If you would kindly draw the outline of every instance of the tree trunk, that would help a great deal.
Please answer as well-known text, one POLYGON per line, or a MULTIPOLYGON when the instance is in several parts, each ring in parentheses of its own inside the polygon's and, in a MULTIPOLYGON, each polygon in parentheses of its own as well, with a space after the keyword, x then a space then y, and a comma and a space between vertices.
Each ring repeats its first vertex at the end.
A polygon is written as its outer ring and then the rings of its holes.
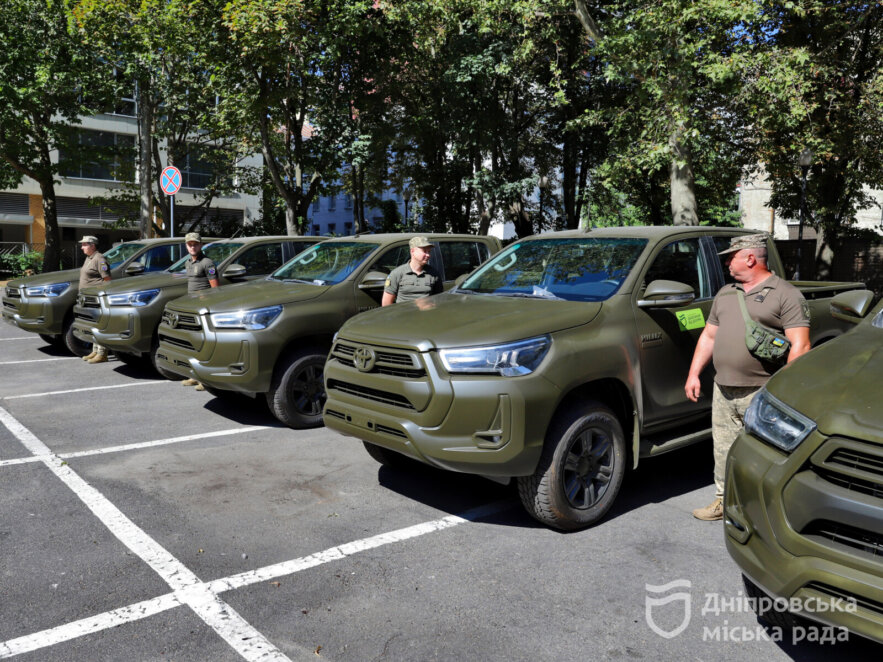
POLYGON ((48 178, 39 182, 41 191, 45 228, 45 246, 43 266, 43 272, 59 271, 61 254, 61 240, 57 217, 56 197, 53 178, 50 173, 48 178))
MULTIPOLYGON (((139 160, 140 212, 139 217, 139 234, 142 239, 149 237, 152 225, 153 209, 152 183, 153 179, 152 160, 152 152, 154 109, 151 97, 150 83, 146 80, 141 80, 138 85, 138 102, 139 160)), ((170 229, 167 221, 164 226, 168 234, 170 229)))
POLYGON ((695 183, 690 149, 683 142, 685 128, 683 124, 677 124, 669 140, 669 144, 672 150, 672 158, 670 166, 671 202, 672 221, 674 225, 688 225, 695 226, 699 224, 695 193, 695 183))

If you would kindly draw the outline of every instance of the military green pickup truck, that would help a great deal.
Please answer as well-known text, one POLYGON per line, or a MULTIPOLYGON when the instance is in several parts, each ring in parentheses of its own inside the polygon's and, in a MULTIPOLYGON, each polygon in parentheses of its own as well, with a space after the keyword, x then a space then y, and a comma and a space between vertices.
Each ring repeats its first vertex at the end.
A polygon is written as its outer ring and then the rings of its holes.
MULTIPOLYGON (((5 320, 24 330, 37 333, 47 342, 53 344, 63 344, 75 355, 84 356, 91 351, 91 344, 84 343, 72 334, 73 309, 79 290, 79 268, 40 274, 10 281, 5 288, 2 299, 2 315, 5 320)), ((187 253, 183 237, 147 239, 122 243, 108 250, 104 255, 111 267, 111 276, 113 280, 128 276, 147 274, 164 270, 187 253)))
POLYGON ((883 301, 870 311, 873 294, 867 290, 840 294, 830 303, 833 315, 855 321, 865 318, 854 330, 806 355, 773 376, 753 400, 747 412, 745 429, 733 444, 727 463, 724 500, 724 523, 727 550, 743 572, 747 594, 753 598, 759 616, 774 626, 789 628, 808 619, 854 632, 883 644, 883 408, 881 404, 881 378, 883 374, 883 301))
MULTIPOLYGON (((710 396, 704 395, 697 404, 685 398, 684 386, 696 342, 710 310, 712 297, 730 279, 717 252, 729 246, 730 238, 747 230, 685 227, 625 227, 551 233, 517 241, 481 267, 456 289, 433 298, 433 306, 401 304, 355 317, 341 328, 325 365, 327 401, 323 417, 328 427, 363 440, 370 455, 392 465, 403 455, 451 471, 482 475, 505 482, 515 477, 524 507, 537 519, 555 528, 572 529, 594 524, 607 512, 619 491, 627 464, 635 467, 640 459, 710 438, 710 396)), ((839 334, 849 325, 827 315, 829 296, 862 284, 799 283, 812 311, 811 339, 816 345, 839 334)), ((771 270, 784 273, 774 245, 768 245, 771 270)), ((704 394, 711 394, 711 374, 705 374, 704 394)))
MULTIPOLYGON (((86 343, 97 342, 113 351, 123 362, 138 361, 148 356, 152 364, 161 374, 177 379, 177 375, 171 373, 167 375, 156 365, 157 331, 165 304, 187 293, 186 263, 189 258, 184 250, 185 257, 165 271, 141 277, 135 281, 123 280, 86 288, 80 293, 73 310, 74 316, 72 331, 75 337, 86 343)), ((221 286, 249 281, 267 275, 306 248, 318 242, 321 238, 278 236, 259 236, 217 241, 204 245, 203 252, 217 264, 221 286)))
MULTIPOLYGON (((408 240, 415 234, 379 234, 330 239, 305 251, 266 279, 240 286, 181 297, 167 305, 158 332, 157 364, 168 371, 200 380, 211 392, 236 391, 252 395, 263 393, 277 419, 294 428, 321 426, 324 397, 322 370, 334 334, 345 320, 360 312, 379 306, 386 278, 391 270, 409 260, 408 240)), ((501 247, 497 238, 447 234, 427 234, 434 245, 431 260, 449 288, 460 275, 468 273, 501 247)))

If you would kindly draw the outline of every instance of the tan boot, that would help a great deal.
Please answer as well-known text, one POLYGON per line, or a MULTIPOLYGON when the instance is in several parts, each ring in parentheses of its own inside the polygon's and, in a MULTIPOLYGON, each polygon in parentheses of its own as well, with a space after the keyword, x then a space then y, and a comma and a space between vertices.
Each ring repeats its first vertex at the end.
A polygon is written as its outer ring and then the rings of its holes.
POLYGON ((723 516, 722 498, 718 497, 709 505, 703 508, 695 509, 692 513, 695 518, 705 521, 712 521, 721 520, 723 516))
POLYGON ((86 362, 90 364, 95 364, 107 362, 108 358, 106 353, 96 353, 96 356, 86 362))
POLYGON ((194 388, 197 391, 205 391, 205 387, 204 386, 201 382, 197 382, 197 383, 194 388))
POLYGON ((83 357, 82 358, 83 361, 88 361, 96 357, 97 353, 94 349, 91 353, 83 357))
POLYGON ((198 384, 199 383, 196 379, 189 378, 180 382, 182 386, 194 386, 198 384))

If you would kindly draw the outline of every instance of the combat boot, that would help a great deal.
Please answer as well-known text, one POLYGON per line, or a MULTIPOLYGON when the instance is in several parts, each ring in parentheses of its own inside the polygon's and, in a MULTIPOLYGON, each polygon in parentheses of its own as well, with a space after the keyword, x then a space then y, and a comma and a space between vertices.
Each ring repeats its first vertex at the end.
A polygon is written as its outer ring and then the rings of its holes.
POLYGON ((95 364, 107 362, 108 360, 107 354, 99 352, 91 359, 86 362, 90 364, 95 364))
POLYGON ((97 356, 97 351, 93 350, 90 354, 87 355, 82 357, 83 362, 84 361, 89 361, 97 356))
POLYGON ((703 508, 695 509, 692 513, 695 518, 705 521, 714 521, 723 519, 723 514, 722 499, 719 497, 709 505, 703 508))
POLYGON ((194 388, 197 391, 205 391, 205 387, 201 382, 197 382, 197 383, 194 388))
POLYGON ((196 380, 191 378, 187 378, 180 382, 182 386, 194 386, 200 383, 196 380))

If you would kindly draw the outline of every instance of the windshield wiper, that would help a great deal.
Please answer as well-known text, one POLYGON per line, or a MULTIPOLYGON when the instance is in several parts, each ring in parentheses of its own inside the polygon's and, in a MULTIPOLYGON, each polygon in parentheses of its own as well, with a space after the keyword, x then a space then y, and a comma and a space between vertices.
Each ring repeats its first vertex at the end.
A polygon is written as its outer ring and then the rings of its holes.
POLYGON ((533 293, 517 292, 508 292, 504 293, 498 292, 493 293, 496 296, 501 296, 517 298, 529 298, 555 300, 564 300, 549 292, 546 291, 542 292, 533 293))
POLYGON ((288 279, 283 279, 283 282, 289 283, 292 282, 311 285, 325 285, 324 281, 313 280, 309 280, 294 278, 290 278, 288 279))

